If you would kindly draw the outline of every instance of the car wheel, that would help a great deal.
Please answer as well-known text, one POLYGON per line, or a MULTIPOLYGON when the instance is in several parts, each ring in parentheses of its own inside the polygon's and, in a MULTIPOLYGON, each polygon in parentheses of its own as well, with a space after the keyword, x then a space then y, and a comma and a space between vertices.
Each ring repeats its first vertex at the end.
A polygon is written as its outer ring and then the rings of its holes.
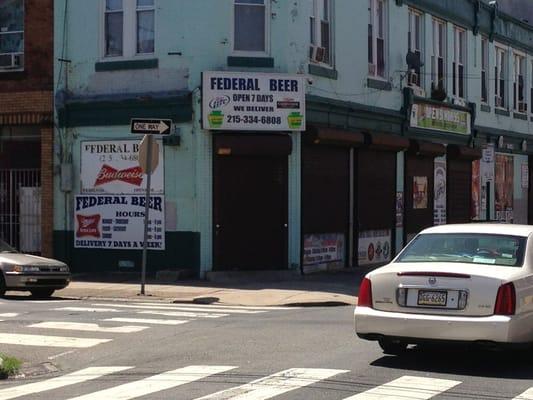
POLYGON ((42 288, 38 289, 33 289, 30 291, 33 297, 42 298, 44 298, 51 297, 55 290, 56 289, 49 289, 42 288))
POLYGON ((382 349, 385 354, 394 355, 399 355, 405 352, 407 348, 407 343, 404 343, 399 341, 395 341, 383 339, 378 341, 379 345, 382 349))
POLYGON ((0 274, 0 297, 3 297, 5 294, 6 290, 5 281, 3 276, 1 272, 0 274))

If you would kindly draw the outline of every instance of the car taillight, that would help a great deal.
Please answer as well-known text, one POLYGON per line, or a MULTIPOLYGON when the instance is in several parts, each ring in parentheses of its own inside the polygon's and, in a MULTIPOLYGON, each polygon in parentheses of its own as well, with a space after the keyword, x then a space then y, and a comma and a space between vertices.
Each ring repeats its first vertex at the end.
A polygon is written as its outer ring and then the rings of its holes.
POLYGON ((516 295, 515 288, 513 283, 508 283, 501 286, 498 291, 494 311, 494 315, 514 315, 516 307, 516 295))
POLYGON ((362 282, 361 283, 359 291, 358 301, 357 305, 359 306, 368 307, 372 307, 372 291, 371 282, 368 278, 364 278, 362 282))

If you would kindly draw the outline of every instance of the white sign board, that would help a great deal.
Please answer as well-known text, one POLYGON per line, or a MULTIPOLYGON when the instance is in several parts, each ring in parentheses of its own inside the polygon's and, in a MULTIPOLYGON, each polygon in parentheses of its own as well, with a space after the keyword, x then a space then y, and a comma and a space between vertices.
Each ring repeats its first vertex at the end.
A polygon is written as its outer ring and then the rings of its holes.
MULTIPOLYGON (((146 192, 146 176, 139 165, 138 155, 140 140, 114 140, 110 141, 81 141, 81 194, 104 194, 108 193, 119 194, 142 194, 146 192)), ((159 140, 159 164, 152 174, 151 183, 151 194, 164 194, 164 176, 163 145, 159 140)))
MULTIPOLYGON (((121 195, 77 195, 75 199, 75 213, 74 248, 123 249, 128 250, 143 249, 143 243, 145 202, 145 196, 121 195)), ((148 250, 165 250, 164 208, 165 204, 163 196, 151 196, 148 231, 148 250)))
POLYGON ((358 244, 358 262, 359 266, 363 266, 388 263, 391 259, 391 232, 390 228, 385 230, 375 230, 363 231, 359 233, 358 244))
POLYGON ((202 82, 202 97, 203 129, 212 130, 291 131, 302 131, 306 129, 305 118, 305 76, 299 75, 235 72, 204 72, 202 82))

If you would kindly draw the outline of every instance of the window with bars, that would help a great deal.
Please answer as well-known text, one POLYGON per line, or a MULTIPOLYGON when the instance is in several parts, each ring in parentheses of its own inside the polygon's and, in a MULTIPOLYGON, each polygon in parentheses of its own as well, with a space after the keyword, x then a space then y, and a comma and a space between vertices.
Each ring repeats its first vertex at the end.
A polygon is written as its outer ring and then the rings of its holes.
POLYGON ((267 32, 269 19, 267 9, 269 0, 234 0, 234 33, 233 50, 236 52, 246 52, 263 54, 267 53, 267 32))
POLYGON ((525 82, 526 62, 526 58, 524 54, 520 54, 514 53, 513 56, 514 62, 513 85, 513 107, 514 111, 521 113, 527 113, 527 105, 525 97, 525 82))
POLYGON ((452 69, 452 77, 453 81, 452 88, 452 94, 456 97, 463 99, 465 98, 465 74, 466 52, 466 32, 464 29, 454 26, 454 47, 452 69))
POLYGON ((2 0, 0 3, 0 71, 10 71, 23 69, 24 65, 24 4, 23 0, 2 0))
POLYGON ((481 41, 481 102, 488 103, 488 73, 489 69, 488 50, 488 38, 482 36, 481 41))
POLYGON ((505 79, 507 71, 507 61, 506 63, 507 52, 504 48, 496 46, 495 49, 496 57, 495 74, 494 78, 495 88, 495 107, 500 108, 506 108, 506 98, 505 94, 506 88, 506 79, 505 79))
POLYGON ((418 11, 413 9, 409 9, 408 40, 408 47, 409 51, 415 54, 419 61, 418 66, 409 72, 409 84, 418 86, 422 86, 421 72, 422 54, 422 42, 423 38, 422 27, 422 14, 418 11))
POLYGON ((431 58, 432 70, 432 85, 434 89, 444 91, 446 87, 445 75, 446 71, 446 53, 447 39, 446 22, 433 18, 432 25, 433 50, 431 58))
POLYGON ((370 77, 385 78, 386 74, 386 32, 387 26, 386 22, 387 18, 386 7, 387 3, 386 0, 369 0, 369 13, 368 36, 368 73, 370 77))
POLYGON ((155 0, 105 0, 104 33, 105 49, 103 54, 107 57, 132 57, 136 55, 151 54, 155 52, 155 0))
POLYGON ((332 36, 331 32, 332 26, 332 0, 313 0, 313 5, 312 14, 310 17, 310 44, 309 58, 312 62, 332 65, 332 36))

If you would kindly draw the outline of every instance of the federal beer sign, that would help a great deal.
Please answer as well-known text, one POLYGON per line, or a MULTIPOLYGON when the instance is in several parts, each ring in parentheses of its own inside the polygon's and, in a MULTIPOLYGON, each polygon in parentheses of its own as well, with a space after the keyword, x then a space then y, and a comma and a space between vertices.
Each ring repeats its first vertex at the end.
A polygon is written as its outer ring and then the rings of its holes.
MULTIPOLYGON (((141 194, 146 193, 146 177, 138 163, 139 140, 112 140, 108 141, 81 141, 81 194, 141 194)), ((162 142, 159 146, 159 157, 161 161, 152 174, 151 183, 151 194, 164 194, 164 174, 163 149, 162 142)))
MULTIPOLYGON (((146 199, 144 195, 137 196, 133 195, 77 195, 74 206, 75 211, 74 248, 83 248, 125 250, 141 250, 143 246, 143 231, 146 199)), ((164 207, 164 197, 159 195, 150 196, 149 206, 148 241, 148 250, 165 250, 164 207)))

